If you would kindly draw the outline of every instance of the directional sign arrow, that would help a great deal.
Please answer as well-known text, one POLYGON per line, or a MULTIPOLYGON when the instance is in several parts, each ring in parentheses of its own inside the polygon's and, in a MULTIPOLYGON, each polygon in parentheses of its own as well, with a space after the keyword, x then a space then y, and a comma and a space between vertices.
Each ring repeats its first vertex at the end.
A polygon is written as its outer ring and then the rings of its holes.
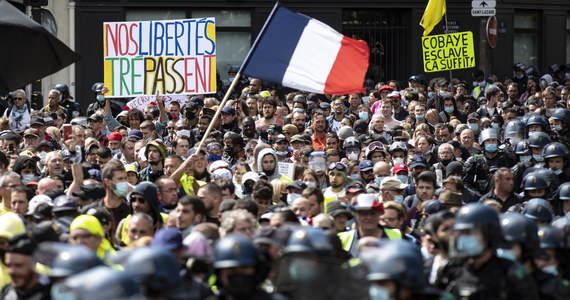
POLYGON ((487 8, 495 8, 496 6, 496 1, 494 0, 474 0, 476 1, 472 1, 472 8, 476 9, 487 8))
POLYGON ((481 8, 482 7, 485 7, 489 5, 484 1, 480 3, 481 8))

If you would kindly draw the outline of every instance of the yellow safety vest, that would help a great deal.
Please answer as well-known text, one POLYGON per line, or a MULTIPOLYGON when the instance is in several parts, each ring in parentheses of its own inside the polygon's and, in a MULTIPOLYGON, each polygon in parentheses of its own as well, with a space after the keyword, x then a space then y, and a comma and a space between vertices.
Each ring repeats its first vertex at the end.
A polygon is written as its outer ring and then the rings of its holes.
MULTIPOLYGON (((180 181, 182 187, 187 195, 191 196, 195 196, 196 194, 194 190, 193 189, 193 183, 195 179, 193 176, 187 175, 186 173, 181 176, 180 181)), ((199 186, 203 186, 207 184, 207 182, 199 180, 197 180, 197 182, 199 186)))
MULTIPOLYGON (((343 250, 350 252, 355 244, 355 239, 357 230, 352 230, 343 232, 337 234, 341 242, 343 250)), ((396 229, 383 228, 383 231, 390 240, 398 240, 402 239, 402 234, 400 230, 396 229)))

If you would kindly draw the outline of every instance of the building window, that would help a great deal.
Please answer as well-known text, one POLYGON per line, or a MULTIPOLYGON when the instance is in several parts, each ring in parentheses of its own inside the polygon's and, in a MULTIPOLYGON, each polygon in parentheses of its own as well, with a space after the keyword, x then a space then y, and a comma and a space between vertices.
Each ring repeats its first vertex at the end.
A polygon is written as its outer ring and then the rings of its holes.
POLYGON ((566 25, 566 63, 569 64, 570 64, 570 16, 567 16, 566 25))
POLYGON ((183 10, 159 9, 128 9, 126 12, 126 18, 125 16, 126 21, 140 21, 163 20, 167 20, 186 19, 186 11, 182 9, 183 10))
POLYGON ((539 66, 538 58, 539 56, 538 50, 539 40, 539 31, 540 17, 538 12, 516 11, 514 19, 514 44, 515 46, 513 52, 514 62, 520 62, 524 63, 528 66, 539 66))
POLYGON ((229 85, 228 77, 228 71, 231 66, 240 66, 245 58, 251 46, 251 12, 244 10, 192 10, 191 18, 211 17, 215 17, 216 21, 216 42, 217 70, 225 85, 229 85))

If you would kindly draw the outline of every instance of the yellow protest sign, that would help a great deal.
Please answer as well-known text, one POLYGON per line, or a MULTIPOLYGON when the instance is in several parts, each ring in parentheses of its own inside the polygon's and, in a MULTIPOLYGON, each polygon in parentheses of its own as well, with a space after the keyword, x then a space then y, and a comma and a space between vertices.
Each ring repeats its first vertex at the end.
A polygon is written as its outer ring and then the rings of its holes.
POLYGON ((429 72, 444 71, 449 70, 469 68, 475 67, 475 60, 473 36, 472 32, 458 32, 460 33, 445 34, 422 37, 423 61, 424 71, 429 72))

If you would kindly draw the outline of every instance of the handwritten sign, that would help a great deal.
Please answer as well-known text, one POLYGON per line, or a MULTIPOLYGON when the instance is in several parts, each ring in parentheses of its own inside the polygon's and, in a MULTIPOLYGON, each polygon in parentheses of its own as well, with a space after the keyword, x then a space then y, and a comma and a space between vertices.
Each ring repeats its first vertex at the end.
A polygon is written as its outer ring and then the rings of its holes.
POLYGON ((472 31, 455 33, 422 37, 423 63, 425 72, 431 72, 442 71, 475 67, 475 59, 473 37, 472 31))
POLYGON ((146 96, 155 95, 158 90, 162 94, 201 94, 212 93, 216 91, 216 53, 215 22, 214 18, 157 21, 121 22, 104 23, 104 78, 105 84, 110 90, 108 97, 146 96))
POLYGON ((278 170, 279 174, 285 176, 290 179, 293 179, 294 171, 294 163, 278 162, 278 170))
MULTIPOLYGON (((139 96, 128 102, 128 103, 125 105, 131 109, 138 109, 143 111, 145 107, 153 102, 156 103, 156 96, 139 96)), ((182 108, 185 104, 188 98, 184 95, 164 95, 165 106, 166 106, 173 101, 179 102, 182 108)))

